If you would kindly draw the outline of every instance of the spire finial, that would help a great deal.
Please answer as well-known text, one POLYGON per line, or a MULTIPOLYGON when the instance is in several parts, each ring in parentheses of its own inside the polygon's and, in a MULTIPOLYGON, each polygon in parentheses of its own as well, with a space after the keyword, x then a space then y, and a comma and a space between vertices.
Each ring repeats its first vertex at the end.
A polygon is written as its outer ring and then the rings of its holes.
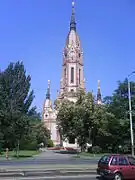
POLYGON ((74 8, 75 3, 76 2, 72 1, 72 8, 74 8))
POLYGON ((72 3, 72 12, 70 26, 70 30, 75 30, 76 32, 76 24, 75 19, 74 6, 75 4, 73 0, 72 3))
POLYGON ((50 80, 48 80, 48 88, 50 88, 50 80))
POLYGON ((98 80, 98 89, 100 89, 100 80, 98 80))
POLYGON ((48 80, 48 86, 46 95, 46 99, 50 99, 50 80, 48 80))

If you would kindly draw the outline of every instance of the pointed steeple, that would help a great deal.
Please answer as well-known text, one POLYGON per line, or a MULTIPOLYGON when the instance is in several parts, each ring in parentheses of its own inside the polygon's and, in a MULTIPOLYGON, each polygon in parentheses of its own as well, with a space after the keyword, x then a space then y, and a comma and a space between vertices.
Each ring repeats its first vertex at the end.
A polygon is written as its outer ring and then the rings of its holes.
POLYGON ((98 86, 97 99, 97 104, 102 104, 101 93, 100 84, 100 80, 98 80, 98 86))
POLYGON ((75 4, 73 0, 72 3, 72 12, 70 24, 70 30, 72 30, 76 31, 76 25, 75 18, 74 5, 75 4))
POLYGON ((46 95, 46 99, 49 99, 50 101, 50 80, 48 80, 48 86, 46 95))

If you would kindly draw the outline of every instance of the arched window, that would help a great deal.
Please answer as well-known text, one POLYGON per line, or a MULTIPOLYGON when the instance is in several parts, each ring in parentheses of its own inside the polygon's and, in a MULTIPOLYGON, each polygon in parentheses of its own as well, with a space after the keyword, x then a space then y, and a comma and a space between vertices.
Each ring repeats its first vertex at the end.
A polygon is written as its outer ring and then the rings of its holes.
POLYGON ((67 71, 65 67, 64 72, 64 82, 66 85, 66 80, 67 72, 65 71, 67 71))
POLYGON ((64 76, 66 79, 66 67, 64 70, 64 76))
POLYGON ((79 85, 81 82, 81 69, 79 69, 79 85))
POLYGON ((71 67, 71 83, 74 83, 74 67, 71 67))

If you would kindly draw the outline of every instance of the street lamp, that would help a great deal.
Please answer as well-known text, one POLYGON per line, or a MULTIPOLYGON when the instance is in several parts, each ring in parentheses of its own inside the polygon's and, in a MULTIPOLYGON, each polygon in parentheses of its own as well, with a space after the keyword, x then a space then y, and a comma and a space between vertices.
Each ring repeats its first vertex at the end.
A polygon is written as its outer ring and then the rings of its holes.
POLYGON ((129 78, 133 75, 135 74, 135 71, 134 71, 130 74, 129 74, 127 78, 128 82, 128 92, 129 106, 129 110, 130 122, 130 126, 131 140, 131 146, 132 156, 134 156, 134 137, 133 128, 132 113, 131 97, 131 91, 129 78))

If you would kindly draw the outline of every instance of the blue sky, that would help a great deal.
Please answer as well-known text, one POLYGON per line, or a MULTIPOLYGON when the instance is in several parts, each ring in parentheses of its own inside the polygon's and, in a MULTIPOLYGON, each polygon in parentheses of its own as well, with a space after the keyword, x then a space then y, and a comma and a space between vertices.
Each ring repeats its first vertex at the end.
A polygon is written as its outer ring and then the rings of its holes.
MULTIPOLYGON (((69 29, 69 24, 71 13, 71 0, 5 0, 0 2, 0 68, 2 69, 6 68, 10 61, 15 62, 22 59, 27 71, 32 77, 32 89, 34 89, 35 95, 34 105, 37 105, 38 109, 41 110, 45 97, 47 85, 47 80, 51 79, 51 96, 54 101, 57 89, 59 89, 62 66, 62 52, 69 29)), ((127 75, 129 73, 135 70, 135 0, 89 0, 85 1, 79 0, 75 0, 75 9, 77 25, 77 31, 82 42, 84 57, 84 66, 87 92, 93 90, 96 95, 97 89, 97 80, 101 79, 101 88, 103 96, 110 95, 116 87, 118 80, 123 80, 127 75)), ((131 80, 135 80, 135 76, 134 78, 131 80)))

